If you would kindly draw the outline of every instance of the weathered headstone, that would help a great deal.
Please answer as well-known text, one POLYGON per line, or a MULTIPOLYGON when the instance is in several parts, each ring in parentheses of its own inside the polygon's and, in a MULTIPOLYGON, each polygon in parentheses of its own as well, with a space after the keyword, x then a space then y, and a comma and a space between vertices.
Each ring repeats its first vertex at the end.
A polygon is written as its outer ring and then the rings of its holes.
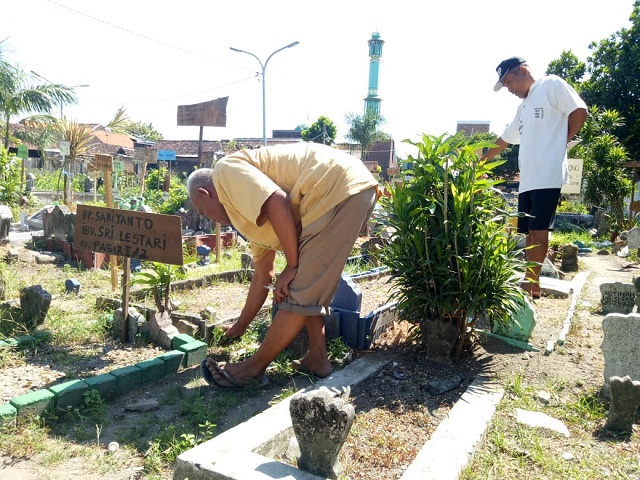
POLYGON ((13 222, 13 215, 10 208, 6 205, 0 205, 0 239, 3 239, 9 236, 11 225, 12 220, 13 222))
POLYGON ((627 245, 630 250, 640 248, 640 228, 635 227, 627 232, 627 245))
POLYGON ((640 381, 633 381, 628 375, 623 378, 616 376, 611 377, 609 380, 611 399, 611 404, 607 421, 604 428, 608 430, 619 432, 632 432, 636 412, 640 404, 640 381))
POLYGON ((562 248, 562 255, 561 270, 564 272, 571 272, 578 271, 579 268, 578 263, 578 247, 575 245, 563 245, 562 248))
MULTIPOLYGON (((146 324, 146 320, 143 314, 141 314, 135 307, 129 307, 128 312, 129 323, 128 324, 128 341, 134 341, 137 335, 146 324)), ((119 337, 123 312, 121 307, 114 310, 113 315, 113 320, 114 336, 119 337)))
POLYGON ((609 313, 618 313, 627 314, 632 312, 634 306, 637 292, 635 285, 618 282, 613 283, 604 283, 600 285, 602 312, 606 314, 609 313))
POLYGON ((623 377, 628 376, 632 379, 640 379, 640 358, 638 354, 638 340, 640 336, 640 314, 631 313, 627 315, 611 313, 604 318, 602 323, 603 333, 602 347, 604 359, 604 376, 605 384, 602 392, 607 398, 610 392, 608 383, 611 377, 623 377))
POLYGON ((26 174, 25 190, 26 192, 30 192, 34 190, 35 188, 36 177, 34 176, 36 175, 31 172, 30 172, 26 174))
POLYGON ((241 265, 242 269, 254 269, 253 256, 247 253, 242 253, 241 256, 241 265))
POLYGON ((179 334, 178 329, 174 326, 170 315, 166 312, 155 314, 149 321, 149 331, 151 340, 159 346, 171 350, 173 337, 179 334))
POLYGON ((30 328, 37 326, 43 323, 50 306, 52 298, 50 294, 40 285, 35 285, 21 289, 20 294, 20 302, 23 322, 30 328))
POLYGON ((338 454, 344 443, 355 419, 355 409, 348 401, 350 391, 348 387, 341 392, 330 391, 325 386, 319 389, 304 393, 292 399, 290 403, 290 412, 294 431, 300 450, 300 456, 298 462, 298 468, 325 478, 337 479, 342 471, 342 467, 338 459, 338 454))
POLYGON ((52 207, 48 207, 44 212, 42 217, 44 233, 44 236, 48 238, 53 236, 58 239, 68 240, 73 239, 76 214, 70 211, 68 207, 64 205, 57 205, 52 207))

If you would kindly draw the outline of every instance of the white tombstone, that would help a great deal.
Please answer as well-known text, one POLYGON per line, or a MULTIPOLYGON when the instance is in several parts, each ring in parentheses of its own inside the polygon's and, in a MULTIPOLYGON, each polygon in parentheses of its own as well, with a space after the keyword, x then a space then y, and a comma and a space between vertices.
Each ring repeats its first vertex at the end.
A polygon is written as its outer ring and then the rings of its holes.
POLYGON ((640 345, 640 314, 622 314, 610 313, 603 319, 602 326, 604 336, 602 346, 604 358, 604 373, 605 387, 602 392, 608 397, 610 393, 609 384, 611 377, 617 376, 622 378, 628 376, 633 380, 640 381, 640 359, 638 352, 640 345))
POLYGON ((627 234, 627 245, 630 250, 640 248, 640 228, 634 226, 627 234))

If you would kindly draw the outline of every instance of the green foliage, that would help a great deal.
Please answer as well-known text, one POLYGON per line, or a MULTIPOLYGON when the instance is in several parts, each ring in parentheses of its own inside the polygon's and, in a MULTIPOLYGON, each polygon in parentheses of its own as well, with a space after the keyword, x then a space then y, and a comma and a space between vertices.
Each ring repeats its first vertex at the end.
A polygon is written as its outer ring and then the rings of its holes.
POLYGON ((341 337, 329 340, 327 344, 327 355, 330 361, 336 361, 340 362, 344 360, 347 355, 351 352, 351 348, 345 343, 341 337))
POLYGON ((626 150, 612 132, 623 123, 622 119, 616 111, 593 106, 589 110, 589 115, 581 131, 583 142, 572 149, 572 156, 584 159, 584 165, 583 170, 586 182, 583 194, 585 204, 603 208, 607 208, 613 218, 612 228, 622 230, 626 218, 624 200, 629 197, 632 185, 627 172, 621 165, 629 159, 626 150))
POLYGON ((578 91, 581 89, 580 82, 586 71, 586 64, 582 62, 570 51, 563 51, 559 59, 554 60, 549 63, 546 73, 548 75, 556 75, 564 79, 578 91))
POLYGON ((13 213, 18 210, 20 205, 20 201, 23 191, 23 185, 21 181, 21 162, 17 157, 8 154, 3 145, 0 150, 0 203, 9 206, 13 213))
POLYGON ((309 142, 321 143, 329 145, 334 144, 337 132, 337 129, 333 121, 326 117, 320 116, 311 126, 302 130, 301 135, 303 140, 309 142))
POLYGON ((350 113, 344 117, 350 126, 349 130, 346 135, 347 139, 357 142, 361 145, 361 159, 364 161, 369 150, 372 144, 387 137, 384 133, 379 130, 379 126, 385 121, 381 115, 371 112, 367 112, 363 115, 358 115, 350 113))
MULTIPOLYGON (((519 149, 519 145, 514 145, 510 144, 499 154, 494 159, 494 161, 501 161, 504 162, 494 168, 491 173, 492 177, 504 179, 512 179, 518 174, 519 170, 518 157, 519 149)), ((469 144, 474 144, 484 142, 488 142, 494 145, 499 135, 490 132, 478 132, 471 135, 469 139, 469 144)), ((485 149, 483 149, 484 154, 485 149)))
POLYGON ((630 28, 623 28, 600 42, 594 42, 588 47, 593 51, 588 60, 589 79, 584 84, 581 92, 588 105, 596 105, 605 109, 615 109, 626 119, 626 123, 616 130, 616 134, 629 152, 640 152, 640 98, 637 94, 640 90, 640 0, 635 0, 630 18, 631 24, 630 28))
POLYGON ((160 473, 166 464, 174 465, 177 456, 203 442, 213 438, 216 425, 208 421, 199 425, 199 429, 197 433, 179 433, 178 429, 173 425, 169 427, 161 433, 160 437, 151 442, 149 449, 145 458, 145 473, 160 473))
POLYGON ((137 120, 136 122, 129 122, 127 129, 128 133, 135 137, 145 140, 154 142, 158 141, 163 140, 163 135, 155 129, 151 123, 146 124, 137 120))
POLYGON ((557 212, 571 213, 582 214, 587 214, 589 211, 587 207, 583 202, 574 200, 565 200, 567 199, 561 201, 557 208, 557 212))
POLYGON ((41 85, 35 83, 45 80, 37 75, 26 73, 21 68, 2 61, 0 65, 0 115, 5 124, 4 133, 4 145, 7 149, 9 145, 9 124, 11 116, 18 116, 24 113, 34 113, 45 114, 58 107, 67 104, 77 104, 77 98, 72 88, 59 84, 53 84, 47 81, 41 85))
POLYGON ((171 283, 184 278, 184 272, 182 267, 158 262, 151 262, 152 271, 145 271, 134 274, 130 284, 133 285, 140 285, 150 289, 153 295, 156 306, 159 312, 171 312, 170 299, 171 283))
POLYGON ((412 164, 412 169, 406 171, 408 180, 391 188, 391 197, 382 200, 388 214, 387 223, 396 233, 384 250, 383 261, 392 271, 393 291, 403 318, 424 327, 426 321, 435 319, 452 321, 458 326, 458 337, 452 356, 457 359, 472 335, 475 322, 479 317, 502 322, 510 312, 514 312, 522 298, 522 292, 516 285, 526 265, 517 258, 516 239, 509 234, 505 200, 493 187, 497 182, 487 177, 500 162, 479 162, 476 152, 489 144, 467 144, 463 135, 434 137, 424 134, 420 143, 406 141, 418 148, 418 157, 409 156, 407 162, 412 164))
POLYGON ((165 178, 168 172, 166 168, 150 169, 145 180, 145 189, 144 196, 146 204, 153 208, 156 212, 166 214, 175 214, 177 210, 183 206, 188 199, 188 193, 186 187, 186 181, 180 179, 177 175, 171 174, 169 191, 167 196, 164 191, 164 186, 165 178))

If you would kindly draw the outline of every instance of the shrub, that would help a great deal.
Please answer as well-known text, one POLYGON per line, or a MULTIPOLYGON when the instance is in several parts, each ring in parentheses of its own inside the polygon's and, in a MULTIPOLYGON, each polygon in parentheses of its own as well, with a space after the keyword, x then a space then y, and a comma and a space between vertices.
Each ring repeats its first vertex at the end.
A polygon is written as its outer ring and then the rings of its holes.
POLYGON ((489 173, 502 162, 480 162, 474 151, 481 151, 486 143, 468 144, 463 135, 434 137, 424 134, 421 142, 406 141, 418 149, 417 157, 409 156, 406 162, 411 166, 402 182, 391 188, 391 196, 382 200, 388 213, 387 224, 396 232, 383 254, 383 261, 392 271, 392 289, 398 300, 398 307, 404 318, 419 325, 428 356, 438 360, 457 359, 470 343, 476 321, 480 318, 505 322, 509 314, 516 311, 524 295, 517 284, 526 266, 518 257, 517 240, 510 232, 505 200, 494 186, 499 182, 488 178, 489 173), (449 346, 435 347, 430 335, 435 335, 436 346, 449 335, 451 341, 449 346))

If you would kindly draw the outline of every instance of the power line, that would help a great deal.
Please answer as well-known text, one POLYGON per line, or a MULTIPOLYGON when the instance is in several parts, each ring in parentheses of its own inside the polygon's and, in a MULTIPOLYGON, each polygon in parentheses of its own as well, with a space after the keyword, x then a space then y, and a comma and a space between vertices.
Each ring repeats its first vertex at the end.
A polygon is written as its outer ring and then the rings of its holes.
POLYGON ((238 66, 230 63, 221 61, 211 57, 172 44, 144 34, 139 33, 129 29, 94 16, 59 3, 53 0, 45 0, 52 4, 65 9, 92 20, 101 23, 130 34, 164 46, 211 61, 241 70, 251 71, 253 70, 247 68, 238 66))
POLYGON ((139 101, 113 102, 106 103, 96 102, 87 102, 87 104, 102 105, 109 105, 117 103, 119 104, 124 103, 128 105, 142 104, 151 103, 157 103, 166 102, 179 99, 210 92, 255 79, 257 75, 254 75, 240 80, 197 92, 188 93, 181 95, 174 96, 161 99, 154 99, 139 101))

